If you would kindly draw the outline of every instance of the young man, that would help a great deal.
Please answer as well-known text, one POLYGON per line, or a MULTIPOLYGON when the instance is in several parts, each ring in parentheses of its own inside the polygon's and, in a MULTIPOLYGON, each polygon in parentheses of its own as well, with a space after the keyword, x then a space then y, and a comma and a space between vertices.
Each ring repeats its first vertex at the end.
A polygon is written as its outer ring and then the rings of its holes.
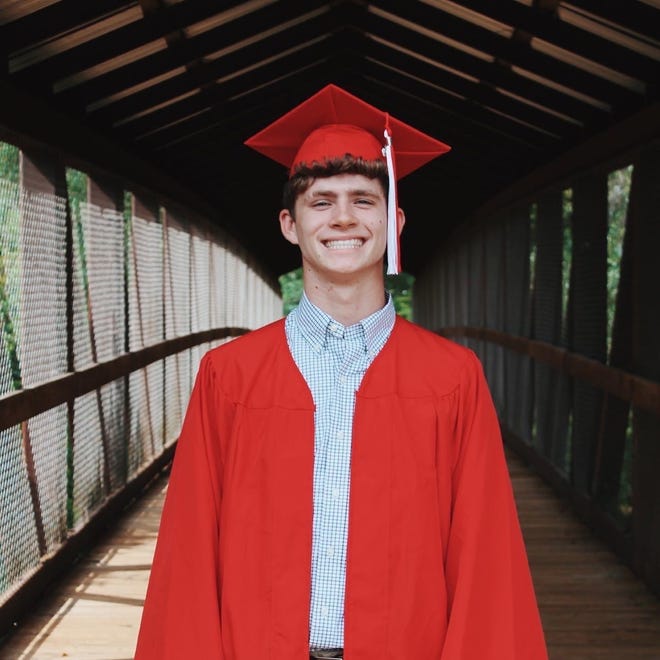
POLYGON ((284 237, 301 249, 305 295, 291 315, 208 353, 202 361, 177 448, 138 640, 136 659, 302 660, 326 657, 354 660, 546 660, 545 644, 496 417, 480 364, 474 353, 398 317, 384 288, 383 257, 387 244, 389 270, 398 270, 398 237, 405 219, 396 204, 395 168, 400 176, 449 149, 443 144, 390 117, 334 86, 329 86, 247 142, 291 169, 279 220, 284 237))

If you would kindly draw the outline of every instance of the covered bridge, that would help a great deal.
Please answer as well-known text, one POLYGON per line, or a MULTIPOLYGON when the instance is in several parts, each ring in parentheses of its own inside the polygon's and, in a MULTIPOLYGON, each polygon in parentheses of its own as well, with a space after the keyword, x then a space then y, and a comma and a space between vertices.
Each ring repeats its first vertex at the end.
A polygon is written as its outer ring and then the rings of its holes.
MULTIPOLYGON (((475 349, 485 366, 508 450, 521 471, 540 477, 648 594, 640 625, 624 625, 618 658, 660 658, 660 304, 660 103, 660 6, 656 0, 374 0, 94 0, 0 0, 0 459, 0 634, 9 638, 52 585, 157 475, 167 471, 199 358, 208 348, 283 315, 278 278, 297 266, 297 252, 281 238, 277 221, 284 170, 243 145, 245 139, 330 82, 453 146, 451 152, 402 180, 398 194, 408 220, 402 240, 403 268, 414 279, 413 320, 475 349)), ((588 658, 587 649, 550 639, 554 658, 588 658)), ((529 540, 536 520, 551 518, 549 504, 526 517, 529 540)), ((540 607, 549 631, 556 617, 541 592, 540 607)), ((548 554, 561 557, 570 541, 559 536, 548 554)), ((569 598, 554 602, 558 609, 574 606, 569 598)), ((565 567, 556 562, 557 584, 565 567)))

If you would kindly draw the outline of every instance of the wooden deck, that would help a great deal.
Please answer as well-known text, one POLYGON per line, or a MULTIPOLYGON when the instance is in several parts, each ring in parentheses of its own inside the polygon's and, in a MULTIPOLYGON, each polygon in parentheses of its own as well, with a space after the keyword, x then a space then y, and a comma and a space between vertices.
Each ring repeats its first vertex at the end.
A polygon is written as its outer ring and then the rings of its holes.
MULTIPOLYGON (((660 660, 660 601, 585 528, 538 477, 527 469, 516 456, 509 456, 509 464, 546 634, 551 660, 660 660)), ((20 624, 13 636, 0 649, 0 658, 7 660, 69 658, 79 660, 128 660, 132 658, 166 484, 161 478, 118 524, 112 534, 98 545, 46 599, 39 603, 31 617, 20 624)))
POLYGON ((139 624, 141 611, 147 584, 167 481, 164 477, 160 477, 138 502, 119 520, 115 529, 81 560, 67 577, 54 586, 49 596, 41 602, 30 617, 21 623, 15 632, 0 649, 0 660, 45 660, 66 658, 76 660, 132 660, 139 624))

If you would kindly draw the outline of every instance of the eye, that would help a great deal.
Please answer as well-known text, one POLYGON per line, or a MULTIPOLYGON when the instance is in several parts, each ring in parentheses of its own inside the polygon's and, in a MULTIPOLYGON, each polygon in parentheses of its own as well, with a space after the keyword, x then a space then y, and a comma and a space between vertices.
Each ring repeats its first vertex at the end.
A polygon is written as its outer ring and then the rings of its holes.
POLYGON ((320 199, 321 200, 316 200, 312 203, 312 207, 315 208, 323 208, 329 206, 330 206, 330 202, 328 200, 320 199))
POLYGON ((357 199, 356 200, 356 204, 363 206, 372 206, 374 205, 374 201, 372 199, 368 198, 359 198, 357 199))

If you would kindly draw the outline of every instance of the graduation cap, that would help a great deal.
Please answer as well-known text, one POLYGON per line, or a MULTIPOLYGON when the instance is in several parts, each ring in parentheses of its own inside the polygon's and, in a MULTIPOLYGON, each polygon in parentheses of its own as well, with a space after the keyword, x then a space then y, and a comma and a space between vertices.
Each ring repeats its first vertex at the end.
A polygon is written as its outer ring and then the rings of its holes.
POLYGON ((330 84, 247 140, 244 144, 288 168, 292 176, 300 165, 323 164, 330 159, 349 155, 366 160, 384 160, 387 166, 389 181, 387 249, 388 261, 387 274, 400 273, 399 240, 399 228, 397 224, 397 210, 396 181, 437 157, 449 151, 450 147, 367 103, 337 86, 330 84))

